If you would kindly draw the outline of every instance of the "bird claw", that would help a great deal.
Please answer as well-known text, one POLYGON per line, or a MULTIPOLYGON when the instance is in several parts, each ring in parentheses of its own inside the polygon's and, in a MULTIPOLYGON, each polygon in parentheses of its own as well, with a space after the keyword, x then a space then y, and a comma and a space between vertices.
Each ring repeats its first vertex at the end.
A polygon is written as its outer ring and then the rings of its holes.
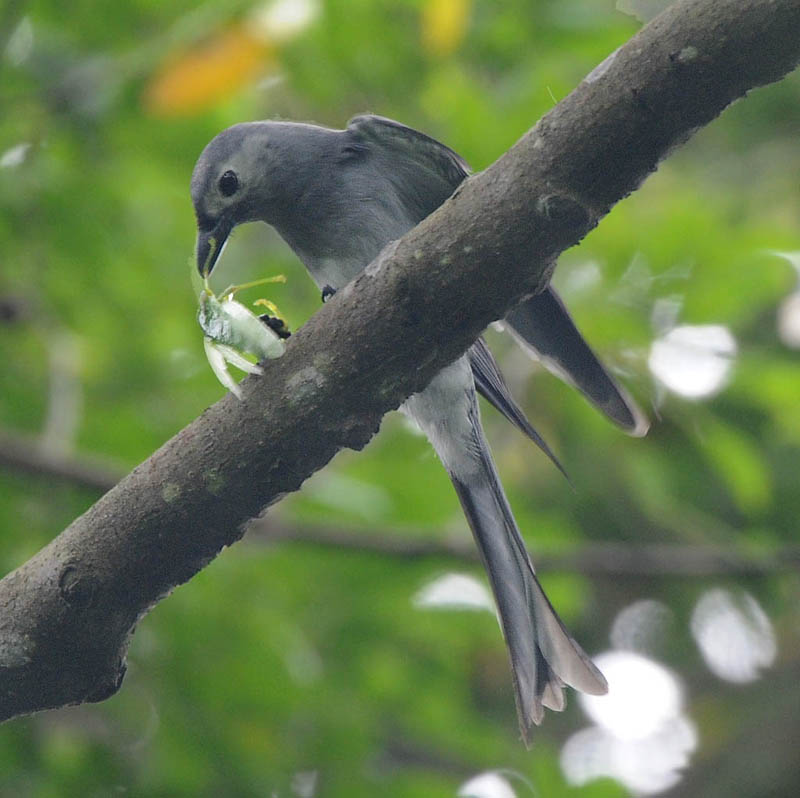
POLYGON ((321 294, 321 301, 324 303, 328 301, 336 292, 337 289, 328 284, 323 287, 321 294))

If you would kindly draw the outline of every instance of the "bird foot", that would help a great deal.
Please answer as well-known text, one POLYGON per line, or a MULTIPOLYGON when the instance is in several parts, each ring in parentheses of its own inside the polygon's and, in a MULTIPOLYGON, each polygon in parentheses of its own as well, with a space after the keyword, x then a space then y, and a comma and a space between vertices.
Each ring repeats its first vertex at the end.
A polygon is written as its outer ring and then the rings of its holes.
POLYGON ((323 303, 327 302, 336 292, 335 288, 328 284, 323 287, 321 294, 321 299, 323 303))

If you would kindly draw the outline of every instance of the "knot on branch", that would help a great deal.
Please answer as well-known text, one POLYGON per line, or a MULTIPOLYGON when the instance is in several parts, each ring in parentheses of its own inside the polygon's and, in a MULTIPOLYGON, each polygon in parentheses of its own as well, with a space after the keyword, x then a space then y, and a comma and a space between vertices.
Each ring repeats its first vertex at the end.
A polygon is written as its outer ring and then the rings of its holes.
POLYGON ((89 607, 92 603, 96 590, 96 580, 81 573, 77 565, 70 563, 64 567, 59 578, 59 593, 61 597, 72 609, 80 611, 89 607))
POLYGON ((562 194, 550 194, 540 197, 536 204, 536 213, 547 221, 560 227, 572 230, 580 229, 584 232, 594 226, 593 216, 587 208, 572 197, 562 194))

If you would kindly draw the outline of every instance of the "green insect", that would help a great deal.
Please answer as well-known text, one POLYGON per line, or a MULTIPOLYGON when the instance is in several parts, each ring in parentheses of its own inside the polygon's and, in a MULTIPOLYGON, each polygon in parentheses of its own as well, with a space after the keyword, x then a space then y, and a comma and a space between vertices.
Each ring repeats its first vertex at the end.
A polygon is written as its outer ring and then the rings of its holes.
POLYGON ((289 333, 274 304, 262 298, 253 304, 266 306, 276 316, 258 316, 233 297, 238 291, 266 283, 285 282, 283 274, 235 286, 230 286, 217 297, 211 289, 207 275, 203 280, 203 286, 199 296, 198 322, 204 333, 204 346, 206 355, 213 372, 221 383, 241 400, 241 389, 229 372, 227 363, 251 374, 262 374, 262 368, 244 357, 243 353, 251 354, 259 360, 281 357, 285 349, 284 338, 288 337, 289 333))

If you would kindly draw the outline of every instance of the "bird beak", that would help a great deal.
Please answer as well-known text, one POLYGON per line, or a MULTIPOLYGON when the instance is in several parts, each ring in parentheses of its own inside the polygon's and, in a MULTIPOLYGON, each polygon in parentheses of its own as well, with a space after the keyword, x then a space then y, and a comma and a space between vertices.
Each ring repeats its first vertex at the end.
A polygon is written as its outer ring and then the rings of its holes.
POLYGON ((222 219, 210 230, 198 230, 196 249, 196 262, 199 273, 204 278, 210 275, 224 247, 232 228, 231 224, 226 219, 222 219))

